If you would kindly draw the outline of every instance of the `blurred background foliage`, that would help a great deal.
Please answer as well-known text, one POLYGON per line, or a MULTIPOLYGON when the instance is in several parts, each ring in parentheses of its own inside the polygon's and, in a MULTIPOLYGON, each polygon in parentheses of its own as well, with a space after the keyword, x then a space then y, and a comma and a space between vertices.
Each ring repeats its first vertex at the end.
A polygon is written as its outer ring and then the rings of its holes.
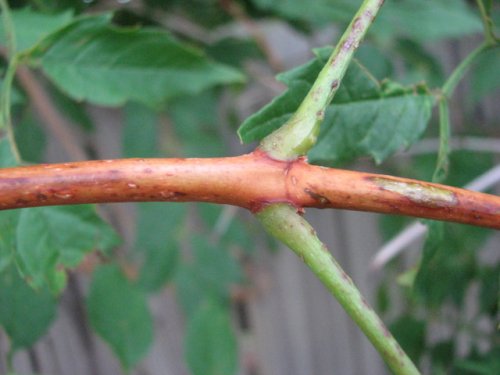
MULTIPOLYGON (((358 7, 361 1, 335 0, 143 0, 36 0, 10 1, 18 48, 33 71, 18 77, 11 94, 15 138, 23 163, 116 157, 204 157, 233 155, 249 151, 256 144, 240 145, 236 136, 239 124, 242 140, 256 141, 282 122, 301 101, 329 49, 309 50, 333 44, 358 7), (101 150, 95 113, 100 106, 119 107, 120 137, 101 150), (309 42, 308 46, 292 46, 295 37, 309 42), (276 81, 273 75, 294 68, 276 81)), ((87 316, 93 328, 111 347, 125 369, 133 368, 147 353, 154 336, 154 324, 146 299, 172 284, 186 319, 184 356, 193 375, 232 375, 244 366, 239 362, 234 317, 240 312, 253 278, 248 269, 256 250, 270 240, 262 238, 252 218, 232 208, 203 204, 141 204, 98 208, 106 222, 97 216, 95 207, 87 206, 2 212, 0 218, 0 323, 10 340, 10 353, 0 353, 0 361, 11 362, 14 351, 29 348, 45 333, 55 316, 58 297, 70 277, 83 274, 91 279, 86 300, 87 316), (60 230, 65 222, 72 230, 60 230)), ((348 81, 327 115, 320 140, 310 156, 311 162, 432 180, 440 138, 438 118, 431 109, 452 69, 446 49, 464 39, 472 46, 480 44, 483 27, 475 1, 447 0, 388 0, 356 56, 348 81), (360 144, 369 123, 370 141, 360 144)), ((500 246, 497 242, 488 254, 481 251, 492 231, 460 225, 428 222, 429 234, 421 258, 409 263, 399 256, 386 265, 377 297, 377 308, 406 351, 427 374, 500 374, 499 304, 500 246), (436 325, 446 325, 448 334, 437 338, 432 334, 436 325)), ((450 165, 444 183, 461 187, 498 164, 500 149, 498 114, 500 48, 481 54, 451 101, 450 165), (496 116, 484 114, 494 104, 496 116)), ((384 215, 379 222, 382 236, 389 240, 411 220, 384 215)), ((500 9, 498 1, 483 1, 495 24, 500 24, 500 9)), ((2 166, 14 164, 9 145, 4 138, 1 145, 2 166)), ((0 35, 1 46, 7 45, 3 26, 0 35)), ((3 48, 2 70, 8 63, 3 48)))

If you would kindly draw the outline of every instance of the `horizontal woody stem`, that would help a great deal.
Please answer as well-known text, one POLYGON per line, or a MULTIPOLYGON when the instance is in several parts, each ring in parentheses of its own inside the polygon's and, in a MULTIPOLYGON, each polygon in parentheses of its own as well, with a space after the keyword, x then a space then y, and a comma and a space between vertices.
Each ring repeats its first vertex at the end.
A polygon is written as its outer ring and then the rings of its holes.
POLYGON ((257 150, 252 153, 235 157, 218 158, 158 159, 128 159, 89 161, 58 164, 49 164, 0 169, 0 209, 8 209, 41 206, 92 203, 158 201, 173 202, 197 201, 236 205, 257 212, 270 203, 287 203, 297 207, 335 208, 393 214, 457 222, 500 229, 500 197, 432 183, 396 177, 322 167, 308 164, 304 159, 289 161, 274 160, 261 151, 257 150))

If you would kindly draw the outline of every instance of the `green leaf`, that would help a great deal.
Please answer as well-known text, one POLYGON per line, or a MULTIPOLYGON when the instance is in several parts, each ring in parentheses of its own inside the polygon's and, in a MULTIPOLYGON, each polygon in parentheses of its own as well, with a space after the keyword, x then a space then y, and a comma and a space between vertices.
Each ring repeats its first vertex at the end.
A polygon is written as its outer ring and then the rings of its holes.
POLYGON ((386 51, 381 51, 381 49, 374 45, 366 42, 359 46, 359 48, 356 53, 356 58, 362 65, 366 67, 369 72, 378 80, 382 80, 391 77, 394 73, 394 67, 393 62, 387 55, 386 51))
POLYGON ((88 17, 74 23, 48 41, 49 46, 41 54, 41 64, 44 71, 64 92, 78 100, 87 100, 95 104, 117 106, 129 101, 138 101, 151 106, 157 106, 174 97, 198 93, 215 85, 242 82, 244 78, 241 73, 232 68, 210 61, 198 50, 178 42, 170 35, 157 29, 120 28, 104 23, 102 17, 88 17))
MULTIPOLYGON (((337 93, 327 111, 320 132, 317 143, 308 155, 311 162, 329 165, 340 162, 346 162, 363 155, 370 155, 379 163, 399 149, 410 145, 417 140, 425 129, 431 114, 432 98, 424 88, 414 87, 405 88, 386 80, 381 86, 359 63, 353 62, 347 72, 337 93)), ((289 86, 288 90, 276 98, 272 102, 250 117, 242 124, 238 132, 242 140, 247 142, 263 138, 289 119, 307 93, 329 54, 330 49, 316 50, 317 58, 304 65, 276 77, 289 86)))
POLYGON ((372 28, 372 32, 378 36, 391 37, 400 37, 404 36, 421 41, 435 41, 445 38, 456 38, 481 32, 482 30, 482 24, 480 18, 472 11, 464 0, 435 0, 431 1, 413 0, 387 0, 379 14, 379 18, 372 28))
POLYGON ((473 102, 477 102, 487 95, 500 91, 500 78, 498 72, 498 61, 500 61, 500 48, 494 48, 484 53, 478 57, 474 66, 471 78, 471 98, 473 102))
POLYGON ((496 266, 486 267, 482 269, 479 275, 480 281, 480 288, 479 301, 480 311, 493 317, 495 317, 500 308, 500 262, 496 266))
POLYGON ((191 316, 203 302, 209 299, 222 304, 228 302, 230 295, 230 289, 232 285, 242 282, 243 277, 239 263, 230 255, 226 249, 211 245, 207 239, 200 236, 195 236, 192 241, 194 257, 194 261, 188 264, 184 264, 176 276, 177 295, 186 315, 191 316))
POLYGON ((124 108, 125 121, 122 138, 123 152, 124 157, 159 157, 158 142, 158 116, 150 109, 138 103, 129 103, 124 108))
POLYGON ((378 164, 400 149, 408 147, 420 138, 426 128, 431 115, 433 99, 424 89, 416 88, 405 88, 398 86, 391 87, 390 82, 371 90, 360 90, 357 95, 343 101, 340 96, 327 111, 325 117, 316 146, 311 151, 309 155, 311 162, 326 165, 349 161, 361 156, 370 155, 378 164))
MULTIPOLYGON (((224 147, 221 136, 220 115, 217 110, 219 97, 214 90, 208 90, 198 95, 182 97, 173 101, 168 108, 168 112, 172 120, 176 135, 182 146, 181 152, 184 157, 212 157, 224 155, 224 147), (200 147, 200 139, 203 139, 203 147, 200 147), (195 138, 193 134, 197 135, 195 138)), ((179 147, 179 142, 171 142, 168 149, 174 149, 179 147)))
POLYGON ((253 39, 244 39, 229 37, 220 40, 213 44, 207 47, 206 51, 208 55, 218 61, 231 66, 238 67, 243 67, 246 61, 252 59, 263 58, 264 56, 253 39))
POLYGON ((403 82, 409 84, 417 82, 425 81, 428 86, 435 87, 440 87, 444 82, 445 76, 442 67, 437 58, 427 51, 422 44, 410 39, 406 39, 402 38, 397 40, 395 49, 398 54, 403 58, 406 70, 404 76, 400 77, 405 81, 403 82))
POLYGON ((425 329, 426 325, 424 321, 419 320, 409 315, 403 315, 394 322, 389 327, 395 338, 404 350, 416 364, 419 360, 425 349, 425 329))
POLYGON ((237 373, 238 354, 237 347, 237 342, 233 331, 231 325, 228 312, 220 306, 214 303, 206 303, 189 319, 188 323, 185 346, 185 352, 187 363, 193 375, 233 375, 237 373))
POLYGON ((1 138, 0 141, 0 167, 3 168, 17 166, 19 163, 14 153, 11 145, 8 139, 6 138, 1 138))
MULTIPOLYGON (((47 36, 71 22, 73 18, 72 12, 68 11, 57 14, 49 14, 39 13, 28 8, 17 10, 11 10, 11 16, 14 27, 17 47, 17 51, 23 51, 33 47, 47 36)), ((0 43, 6 46, 5 29, 3 23, 3 19, 0 22, 0 43)))
POLYGON ((192 242, 195 259, 194 265, 195 265, 202 284, 207 289, 211 289, 218 292, 221 295, 225 295, 229 296, 229 290, 231 285, 242 281, 242 272, 239 263, 228 253, 227 249, 211 245, 207 239, 198 236, 193 238, 192 242))
POLYGON ((48 89, 50 89, 50 94, 53 102, 57 107, 60 112, 67 118, 72 125, 77 125, 83 130, 87 132, 91 131, 94 127, 93 122, 89 115, 86 111, 87 107, 86 107, 85 103, 78 102, 65 95, 59 90, 53 86, 49 86, 48 89))
POLYGON ((473 353, 468 358, 458 361, 455 365, 453 373, 460 375, 492 375, 500 373, 500 349, 497 345, 492 348, 489 353, 487 353, 480 355, 473 353))
POLYGON ((454 358, 455 344, 453 341, 442 341, 433 345, 430 349, 431 359, 433 368, 436 369, 440 368, 443 369, 448 368, 451 364, 454 358))
POLYGON ((428 225, 429 233, 425 245, 419 270, 415 278, 414 291, 419 298, 429 307, 436 308, 447 300, 451 300, 455 305, 460 306, 463 302, 466 286, 475 278, 477 265, 476 252, 486 240, 489 233, 488 229, 456 224, 447 224, 440 222, 432 222, 428 225))
POLYGON ((107 251, 118 244, 118 238, 114 231, 97 216, 93 206, 80 205, 82 206, 66 206, 23 209, 20 215, 16 237, 18 260, 20 268, 36 288, 47 284, 53 291, 58 292, 64 287, 63 272, 58 266, 73 267, 79 264, 87 253, 97 249, 107 251))
POLYGON ((16 230, 18 222, 20 210, 7 210, 0 212, 0 273, 11 264, 15 260, 16 246, 16 230))
POLYGON ((239 248, 244 250, 248 253, 252 253, 255 248, 255 243, 252 239, 253 233, 251 233, 252 228, 256 230, 258 229, 253 227, 251 221, 245 221, 235 212, 231 211, 230 206, 226 206, 206 203, 198 203, 197 205, 199 213, 213 235, 218 235, 217 241, 224 247, 229 248, 236 245, 239 248), (221 221, 223 222, 228 220, 227 224, 222 228, 218 228, 221 221))
POLYGON ((179 256, 179 236, 182 232, 182 228, 185 218, 187 206, 182 204, 148 203, 142 203, 138 205, 138 216, 135 248, 136 252, 143 260, 138 282, 141 287, 150 292, 158 291, 173 275, 177 265, 179 256))
MULTIPOLYGON (((406 36, 410 38, 421 40, 436 40, 444 38, 459 37, 482 31, 481 22, 477 15, 472 13, 464 0, 435 0, 431 1, 413 0, 386 0, 379 15, 370 32, 378 37, 387 38, 406 36)), ((298 20, 318 24, 330 23, 334 21, 349 22, 360 4, 361 0, 354 1, 350 0, 254 0, 253 2, 261 9, 275 12, 284 17, 294 21, 298 20)))
POLYGON ((52 294, 47 290, 43 288, 36 290, 32 289, 19 275, 14 265, 0 272, 0 324, 5 330, 10 339, 11 346, 11 350, 29 347, 35 343, 47 330, 54 318, 56 313, 56 301, 52 294))
POLYGON ((299 0, 254 0, 255 5, 264 10, 277 12, 283 17, 293 20, 300 20, 315 23, 329 23, 333 21, 349 21, 356 11, 360 1, 344 0, 311 0, 307 1, 299 0))
POLYGON ((108 265, 100 267, 94 271, 87 302, 87 309, 91 325, 95 330, 110 346, 127 370, 138 362, 147 352, 152 342, 153 336, 153 323, 151 314, 148 308, 146 298, 143 292, 129 281, 116 265, 108 265))
POLYGON ((46 135, 41 126, 38 119, 34 117, 32 111, 27 111, 22 120, 14 129, 16 141, 22 160, 28 162, 41 163, 44 155, 46 140, 46 135))

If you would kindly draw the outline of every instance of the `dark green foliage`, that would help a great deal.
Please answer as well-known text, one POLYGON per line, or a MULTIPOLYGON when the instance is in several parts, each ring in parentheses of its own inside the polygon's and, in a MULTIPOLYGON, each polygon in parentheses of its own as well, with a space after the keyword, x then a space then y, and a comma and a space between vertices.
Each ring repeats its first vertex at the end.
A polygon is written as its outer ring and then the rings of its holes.
POLYGON ((55 316, 57 304, 54 296, 45 288, 33 289, 26 281, 22 279, 15 267, 12 265, 5 268, 0 268, 0 327, 2 327, 10 338, 10 345, 12 351, 31 346, 46 332, 55 316))
MULTIPOLYGON (((407 147, 417 140, 425 129, 429 120, 433 100, 424 87, 404 87, 389 81, 377 82, 364 67, 354 62, 349 68, 333 101, 325 115, 317 143, 308 156, 313 163, 327 165, 354 160, 358 156, 371 155, 378 164, 399 149, 407 147)), ((277 78, 290 88, 269 104, 247 119, 239 129, 240 138, 246 142, 261 139, 285 123, 297 108, 301 100, 307 93, 330 53, 331 49, 316 50, 316 59, 302 66, 281 74, 277 78)))
MULTIPOLYGON (((245 74, 249 61, 267 64, 266 51, 249 35, 231 31, 236 24, 246 31, 274 17, 304 35, 313 35, 333 22, 340 31, 350 20, 362 0, 246 0, 241 2, 144 0, 136 7, 123 7, 112 13, 91 13, 102 1, 58 0, 30 1, 10 1, 19 61, 35 70, 56 110, 83 129, 84 137, 93 137, 95 129, 89 105, 123 107, 122 157, 202 157, 231 155, 225 143, 239 123, 239 94, 248 87, 257 86, 269 78, 245 74), (195 27, 167 30, 162 26, 169 16, 178 17, 195 27), (229 2, 240 6, 248 20, 243 21, 229 11, 229 2)), ((229 208, 206 204, 143 203, 135 206, 132 250, 120 257, 121 268, 113 255, 120 241, 114 230, 89 205, 0 211, 0 326, 8 336, 12 351, 30 347, 46 332, 54 318, 59 295, 65 286, 67 274, 77 268, 92 251, 101 251, 103 263, 94 270, 87 299, 88 318, 95 331, 110 346, 127 371, 147 355, 153 339, 153 324, 147 298, 172 282, 186 318, 185 357, 192 375, 233 375, 239 372, 237 343, 231 320, 232 289, 247 281, 240 261, 252 256, 256 245, 252 226, 229 208), (122 270, 135 270, 132 278, 122 270)), ((413 145, 423 137, 437 137, 438 127, 430 113, 450 70, 435 51, 441 48, 435 41, 468 37, 483 30, 475 3, 461 0, 387 0, 350 68, 325 116, 316 146, 307 155, 312 163, 338 165, 369 157, 395 175, 431 180, 436 164, 436 155, 402 156, 397 153, 413 145)), ((391 263, 377 295, 378 309, 392 319, 391 331, 414 360, 428 365, 432 374, 500 374, 497 331, 480 332, 475 321, 486 320, 494 326, 499 313, 500 263, 481 258, 481 248, 492 231, 450 224, 429 223, 429 235, 418 263, 404 273, 402 289, 393 286, 400 268, 397 260, 391 263), (477 315, 468 321, 442 318, 446 308, 461 318, 468 302, 477 305, 477 315), (452 334, 432 343, 430 330, 441 318, 452 334), (470 336, 471 347, 460 359, 457 354, 459 334, 470 336)), ((317 48, 311 61, 277 76, 287 89, 244 121, 238 132, 244 142, 259 141, 287 121, 306 95, 332 49, 317 48)), ((13 143, 9 143, 3 117, 0 126, 0 167, 45 161, 45 147, 53 135, 40 125, 47 119, 38 118, 25 88, 16 80, 12 88, 6 87, 2 77, 3 96, 10 90, 15 139, 22 160, 18 160, 13 143)), ((455 107, 451 108, 451 135, 440 138, 446 147, 455 136, 498 137, 498 123, 483 124, 474 105, 497 92, 500 83, 498 47, 480 55, 472 67, 466 107, 461 108, 465 121, 459 128, 455 123, 455 107)), ((449 154, 448 176, 445 170, 447 155, 439 163, 440 175, 448 185, 462 186, 494 165, 491 155, 472 151, 449 154)), ((383 220, 383 235, 388 238, 396 234, 411 220, 386 216, 383 220)), ((500 20, 498 8, 491 0, 483 3, 495 22, 500 20)), ((0 45, 8 45, 3 17, 0 21, 0 45)), ((3 114, 9 103, 1 102, 3 114)))
POLYGON ((127 369, 136 364, 147 352, 153 338, 153 321, 147 305, 146 295, 135 285, 131 283, 116 265, 105 265, 95 270, 90 288, 87 305, 90 322, 96 331, 111 347, 120 360, 123 366, 127 369))

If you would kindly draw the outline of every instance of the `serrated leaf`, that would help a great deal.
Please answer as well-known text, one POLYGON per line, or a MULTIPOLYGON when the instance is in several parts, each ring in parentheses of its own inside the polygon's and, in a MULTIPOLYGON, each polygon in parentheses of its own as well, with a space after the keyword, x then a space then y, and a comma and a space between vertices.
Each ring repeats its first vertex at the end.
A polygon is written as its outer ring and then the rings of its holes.
POLYGON ((343 103, 337 102, 328 108, 317 142, 309 154, 311 162, 326 165, 342 162, 346 162, 361 156, 370 155, 378 164, 400 149, 406 148, 418 140, 426 128, 431 115, 432 98, 424 92, 415 91, 411 88, 399 88, 391 92, 383 86, 369 95, 361 97, 343 103))
POLYGON ((143 260, 138 282, 141 287, 150 292, 158 291, 173 275, 177 265, 179 256, 179 233, 183 224, 186 212, 186 205, 179 204, 151 203, 140 203, 138 207, 137 227, 135 249, 137 253, 143 260))
POLYGON ((243 75, 235 69, 209 61, 200 51, 178 42, 170 35, 157 29, 120 28, 103 23, 101 17, 96 20, 91 17, 75 22, 50 40, 50 45, 41 54, 41 64, 44 71, 54 82, 59 87, 70 96, 78 100, 87 100, 96 104, 114 106, 120 105, 128 101, 138 101, 151 106, 157 106, 174 97, 195 94, 215 85, 239 82, 243 81, 243 75))
POLYGON ((0 324, 5 330, 10 339, 11 346, 11 350, 15 350, 28 347, 34 344, 47 330, 54 318, 56 313, 56 301, 52 294, 47 290, 43 288, 35 290, 28 285, 19 275, 14 265, 0 272, 0 324))
POLYGON ((37 287, 48 285, 53 291, 58 292, 64 287, 63 272, 57 266, 74 267, 79 264, 87 253, 97 249, 106 251, 117 245, 119 241, 115 232, 96 215, 94 207, 82 205, 80 206, 66 206, 23 209, 20 216, 16 234, 17 254, 20 268, 33 285, 37 287))
POLYGON ((189 319, 188 323, 185 346, 185 352, 187 363, 193 375, 234 375, 237 371, 238 354, 237 349, 237 341, 231 326, 228 312, 216 303, 206 303, 189 319))
MULTIPOLYGON (((71 22, 73 18, 72 12, 68 11, 57 14, 46 14, 37 12, 29 8, 17 10, 11 10, 11 17, 15 32, 17 51, 23 51, 35 46, 39 42, 52 33, 63 27, 71 22)), ((6 46, 5 33, 5 29, 2 18, 0 21, 0 43, 6 46)))
POLYGON ((129 281, 116 265, 106 265, 98 268, 94 272, 87 301, 87 307, 90 323, 95 330, 110 346, 127 370, 138 362, 147 352, 152 342, 153 336, 153 323, 151 314, 148 308, 146 298, 143 292, 129 281))
MULTIPOLYGON (((406 88, 388 81, 381 85, 357 62, 352 62, 332 103, 327 109, 317 142, 309 154, 311 162, 326 165, 349 161, 359 156, 370 155, 379 163, 399 149, 410 145, 417 140, 425 129, 431 114, 432 99, 424 89, 412 87, 406 88)), ((261 139, 283 124, 293 113, 311 87, 313 82, 327 58, 331 49, 316 50, 317 57, 304 65, 278 76, 279 80, 289 85, 289 89, 275 99, 269 104, 247 119, 241 126, 238 132, 242 140, 246 142, 261 139)))

